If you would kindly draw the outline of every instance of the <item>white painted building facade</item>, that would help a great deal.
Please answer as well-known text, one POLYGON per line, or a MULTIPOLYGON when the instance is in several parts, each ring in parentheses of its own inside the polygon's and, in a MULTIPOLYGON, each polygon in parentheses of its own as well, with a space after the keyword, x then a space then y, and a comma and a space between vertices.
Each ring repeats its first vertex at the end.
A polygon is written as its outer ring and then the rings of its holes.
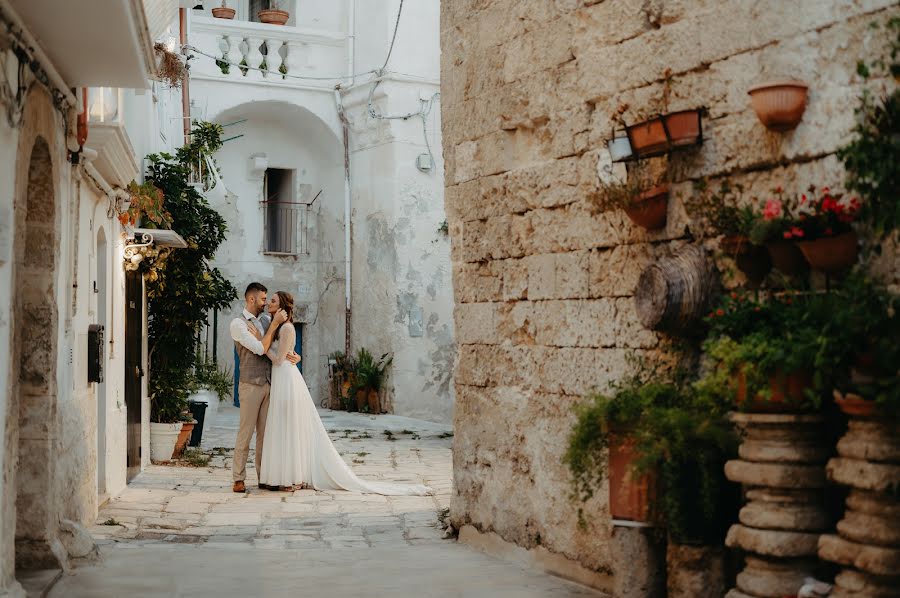
MULTIPOLYGON (((45 0, 0 0, 0 153, 0 426, 5 436, 0 448, 0 596, 24 596, 14 570, 66 566, 71 558, 83 556, 93 545, 83 528, 94 523, 101 502, 124 489, 130 468, 126 456, 129 434, 136 443, 132 475, 149 462, 149 406, 146 390, 146 353, 139 350, 132 381, 139 394, 130 410, 126 404, 125 325, 127 311, 122 253, 127 242, 117 218, 124 186, 140 176, 142 156, 182 144, 181 94, 149 80, 156 70, 154 40, 178 41, 178 0, 87 0, 73 4, 45 0), (103 370, 103 383, 88 380, 90 325, 103 326, 102 357, 96 360, 103 370), (83 112, 85 89, 87 98, 87 141, 81 149, 78 140, 78 112, 83 112)), ((139 322, 136 347, 146 347, 146 315, 139 322)), ((139 285, 137 303, 144 297, 139 285)), ((147 314, 142 304, 133 308, 147 314)))
MULTIPOLYGON (((439 0, 405 1, 387 67, 382 71, 393 37, 401 0, 287 0, 279 3, 291 16, 286 26, 252 22, 254 10, 267 2, 228 0, 237 13, 234 20, 214 18, 210 10, 221 3, 207 0, 204 8, 192 11, 188 42, 195 56, 191 63, 192 115, 226 125, 225 147, 215 155, 225 184, 209 193, 210 202, 228 220, 229 234, 214 263, 240 290, 256 279, 271 289, 291 291, 296 300, 295 323, 302 335, 303 372, 317 403, 328 397, 328 355, 349 345, 353 353, 363 346, 376 355, 394 355, 383 399, 386 408, 397 414, 449 423, 454 402, 451 380, 455 355, 452 333, 452 297, 448 238, 444 230, 443 183, 439 113, 439 0), (350 178, 345 177, 345 134, 350 178)), ((241 310, 239 300, 230 313, 218 315, 217 350, 221 366, 233 367, 232 346, 226 323, 241 310)))

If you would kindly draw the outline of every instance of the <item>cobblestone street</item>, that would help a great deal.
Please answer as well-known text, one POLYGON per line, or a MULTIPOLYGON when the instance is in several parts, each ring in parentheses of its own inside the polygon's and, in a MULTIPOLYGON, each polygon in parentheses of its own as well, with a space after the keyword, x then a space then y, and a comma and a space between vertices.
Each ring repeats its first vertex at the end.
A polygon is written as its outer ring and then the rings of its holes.
POLYGON ((451 491, 451 433, 446 426, 389 415, 378 416, 322 411, 323 420, 339 451, 361 477, 396 482, 425 483, 436 489, 433 497, 392 497, 306 490, 278 492, 257 489, 252 451, 248 465, 248 494, 234 494, 231 490, 231 457, 239 410, 223 404, 206 427, 201 448, 212 458, 206 467, 150 466, 132 482, 125 492, 104 506, 92 531, 102 553, 98 566, 82 566, 72 575, 63 576, 48 595, 55 597, 102 596, 292 596, 309 592, 317 596, 393 595, 398 596, 593 596, 591 590, 487 556, 447 538, 441 522, 448 509, 451 491))

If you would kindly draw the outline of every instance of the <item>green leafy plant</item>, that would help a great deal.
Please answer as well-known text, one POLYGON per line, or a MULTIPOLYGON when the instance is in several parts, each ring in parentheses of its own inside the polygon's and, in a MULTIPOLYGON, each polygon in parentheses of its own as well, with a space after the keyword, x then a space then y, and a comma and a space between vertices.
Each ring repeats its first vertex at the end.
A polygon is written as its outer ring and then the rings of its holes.
MULTIPOLYGON (((569 439, 569 444, 564 460, 572 474, 573 498, 583 501, 590 499, 607 476, 607 454, 613 434, 626 435, 634 440, 637 458, 633 473, 655 475, 658 487, 651 517, 665 527, 675 542, 708 544, 720 542, 734 515, 735 489, 724 480, 723 462, 735 452, 736 439, 722 407, 688 385, 684 372, 666 379, 639 373, 615 385, 610 393, 595 393, 583 404, 577 407, 577 420, 569 439)), ((583 509, 579 507, 579 521, 584 521, 583 509)))
POLYGON ((232 399, 233 387, 233 375, 229 368, 220 368, 216 362, 207 358, 203 352, 198 350, 195 359, 195 367, 193 381, 193 391, 202 388, 206 388, 215 393, 221 401, 232 399))
POLYGON ((863 199, 861 217, 877 238, 900 228, 900 202, 896 193, 900 186, 900 91, 895 84, 900 78, 900 17, 893 17, 886 22, 886 30, 891 37, 888 57, 878 59, 869 64, 860 61, 857 68, 858 74, 866 80, 887 76, 895 79, 890 92, 885 87, 879 94, 872 90, 874 85, 866 86, 860 98, 860 103, 856 111, 857 123, 854 128, 852 141, 838 151, 838 156, 842 161, 847 172, 846 183, 848 189, 859 193, 863 199))
POLYGON ((178 149, 176 155, 156 154, 148 156, 146 180, 161 190, 165 199, 165 208, 172 217, 172 226, 187 242, 189 247, 173 251, 166 257, 165 268, 160 270, 155 278, 147 277, 149 354, 150 358, 149 385, 152 421, 166 423, 178 421, 193 382, 196 362, 196 338, 203 320, 199 315, 229 306, 237 294, 235 289, 210 262, 220 244, 224 241, 227 228, 223 217, 210 207, 207 201, 190 182, 192 163, 221 146, 221 126, 208 123, 199 123, 194 126, 191 144, 178 149))
POLYGON ((230 73, 230 65, 223 55, 223 58, 216 60, 216 65, 219 67, 222 74, 227 75, 230 73))
POLYGON ((724 179, 715 190, 710 188, 709 181, 704 179, 694 183, 694 193, 683 202, 687 211, 692 220, 698 223, 701 231, 730 236, 748 237, 759 219, 759 215, 755 208, 755 202, 744 199, 744 189, 742 185, 733 185, 724 179))
POLYGON ((614 178, 608 181, 601 180, 598 187, 598 191, 589 197, 596 211, 601 212, 627 208, 633 204, 641 193, 651 188, 658 178, 653 176, 649 167, 642 162, 636 162, 628 166, 627 175, 623 178, 614 178))
POLYGON ((182 459, 186 465, 194 467, 204 467, 208 466, 211 459, 210 455, 206 454, 200 449, 196 447, 190 447, 185 450, 182 459))
POLYGON ((242 59, 239 63, 239 69, 244 77, 245 76, 249 70, 249 66, 247 61, 246 58, 242 58, 242 59))
POLYGON ((365 348, 361 348, 358 352, 351 375, 350 395, 355 396, 357 392, 366 391, 380 391, 386 376, 387 369, 390 365, 393 358, 386 353, 376 360, 372 354, 365 348))

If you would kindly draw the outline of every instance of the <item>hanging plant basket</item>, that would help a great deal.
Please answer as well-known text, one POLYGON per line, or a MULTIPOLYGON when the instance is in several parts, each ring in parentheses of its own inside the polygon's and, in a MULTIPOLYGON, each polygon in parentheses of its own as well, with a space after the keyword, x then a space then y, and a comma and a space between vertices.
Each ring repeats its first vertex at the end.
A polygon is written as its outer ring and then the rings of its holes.
POLYGON ((766 244, 766 248, 773 264, 776 269, 789 276, 794 276, 802 273, 806 271, 808 266, 803 254, 794 242, 778 240, 780 241, 772 241, 766 244))
POLYGON ((669 190, 668 185, 664 184, 652 188, 640 194, 629 207, 624 208, 626 215, 636 224, 650 230, 662 229, 665 225, 667 217, 668 194, 669 190))
POLYGON ((276 25, 285 25, 289 19, 290 13, 284 10, 272 9, 258 11, 258 17, 261 22, 276 25))
POLYGON ((729 236, 722 240, 721 247, 728 255, 734 259, 736 265, 752 284, 757 285, 761 283, 772 269, 772 260, 766 247, 753 244, 747 236, 729 236))
POLYGON ((222 6, 212 8, 212 13, 215 18, 230 19, 234 19, 236 13, 235 9, 222 6))
POLYGON ((858 242, 858 237, 855 230, 835 236, 825 237, 810 241, 798 241, 797 244, 811 267, 830 274, 843 271, 851 267, 856 263, 859 251, 858 242))
POLYGON ((700 109, 694 109, 670 113, 664 116, 664 122, 669 134, 671 148, 693 145, 700 141, 702 134, 700 109))
POLYGON ((794 80, 780 80, 768 82, 753 86, 748 90, 751 100, 751 104, 759 119, 768 129, 781 132, 794 129, 800 122, 805 111, 807 97, 808 85, 802 82, 794 80))

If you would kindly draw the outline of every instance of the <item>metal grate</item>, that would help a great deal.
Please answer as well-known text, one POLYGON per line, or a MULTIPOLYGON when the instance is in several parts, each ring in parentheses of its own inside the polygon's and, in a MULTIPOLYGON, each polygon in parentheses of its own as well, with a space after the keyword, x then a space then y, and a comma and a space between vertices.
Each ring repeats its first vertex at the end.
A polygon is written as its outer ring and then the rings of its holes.
POLYGON ((268 254, 296 255, 309 253, 307 231, 309 208, 310 204, 295 202, 271 201, 265 201, 260 203, 263 211, 264 227, 264 252, 268 254))

